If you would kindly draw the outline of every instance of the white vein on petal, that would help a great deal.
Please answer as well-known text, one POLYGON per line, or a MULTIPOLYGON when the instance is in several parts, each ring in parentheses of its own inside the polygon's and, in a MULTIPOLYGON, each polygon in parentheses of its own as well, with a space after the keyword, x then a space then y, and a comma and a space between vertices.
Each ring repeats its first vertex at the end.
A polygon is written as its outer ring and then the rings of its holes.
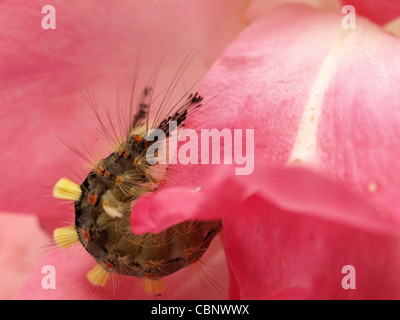
POLYGON ((320 117, 322 109, 322 102, 332 76, 336 69, 336 68, 344 41, 350 30, 343 30, 329 51, 324 60, 311 88, 310 93, 303 112, 296 138, 288 164, 295 163, 307 163, 312 162, 315 158, 317 147, 317 134, 320 117))

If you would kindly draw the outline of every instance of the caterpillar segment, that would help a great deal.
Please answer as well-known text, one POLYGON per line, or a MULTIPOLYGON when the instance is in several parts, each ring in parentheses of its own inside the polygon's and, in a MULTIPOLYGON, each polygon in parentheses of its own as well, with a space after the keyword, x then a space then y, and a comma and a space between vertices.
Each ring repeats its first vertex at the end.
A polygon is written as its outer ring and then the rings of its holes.
MULTIPOLYGON (((144 291, 158 296, 165 287, 162 278, 198 261, 207 249, 213 239, 223 228, 220 220, 206 221, 185 221, 169 228, 158 234, 147 233, 138 235, 133 233, 130 227, 130 214, 136 200, 146 193, 155 191, 164 181, 151 173, 157 165, 150 165, 146 158, 146 151, 153 142, 146 140, 146 132, 137 128, 130 128, 128 138, 112 153, 95 166, 80 186, 64 178, 57 183, 54 189, 54 197, 75 201, 75 226, 57 229, 54 233, 55 241, 62 248, 66 248, 76 243, 80 242, 91 256, 96 260, 97 265, 86 274, 91 284, 98 286, 105 286, 111 273, 140 277, 145 280, 144 291)), ((158 127, 163 130, 168 138, 168 125, 170 121, 177 121, 178 127, 182 127, 191 108, 199 108, 202 98, 196 94, 189 96, 188 101, 176 113, 161 121, 158 127)), ((133 126, 143 122, 148 108, 143 104, 138 113, 134 117, 133 126)))

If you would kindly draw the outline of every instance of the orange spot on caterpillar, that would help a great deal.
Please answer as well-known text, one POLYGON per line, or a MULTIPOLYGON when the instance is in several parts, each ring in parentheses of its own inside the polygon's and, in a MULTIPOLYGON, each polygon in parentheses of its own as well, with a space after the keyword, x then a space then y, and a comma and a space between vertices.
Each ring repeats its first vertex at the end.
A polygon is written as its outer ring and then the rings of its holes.
POLYGON ((115 183, 118 185, 120 185, 123 181, 122 177, 120 176, 119 175, 116 179, 115 183))
POLYGON ((91 237, 88 229, 83 229, 82 234, 83 238, 87 241, 91 241, 91 237))
POLYGON ((104 264, 107 269, 110 270, 114 269, 114 265, 107 261, 104 263, 104 264))
POLYGON ((144 139, 140 136, 138 135, 137 134, 134 138, 135 141, 140 142, 144 139))
POLYGON ((96 204, 97 200, 97 195, 95 194, 90 194, 88 198, 90 204, 93 206, 96 204))
POLYGON ((124 159, 128 158, 129 154, 129 152, 127 152, 123 149, 119 149, 118 154, 119 156, 123 156, 123 158, 126 158, 124 159))
POLYGON ((101 175, 104 173, 105 169, 101 167, 100 166, 97 170, 97 173, 101 175))
POLYGON ((105 171, 104 174, 105 177, 109 177, 110 176, 110 172, 109 171, 105 171))

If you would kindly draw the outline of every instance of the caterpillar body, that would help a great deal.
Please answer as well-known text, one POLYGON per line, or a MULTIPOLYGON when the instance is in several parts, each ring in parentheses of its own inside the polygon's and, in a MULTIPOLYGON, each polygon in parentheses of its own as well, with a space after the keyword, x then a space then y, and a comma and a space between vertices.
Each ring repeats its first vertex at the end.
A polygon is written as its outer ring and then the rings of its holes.
MULTIPOLYGON (((159 296, 164 288, 162 277, 169 275, 199 260, 207 249, 213 239, 222 229, 221 220, 207 221, 185 221, 169 228, 158 234, 134 234, 130 227, 130 215, 135 202, 142 196, 159 188, 164 182, 153 170, 158 166, 150 164, 146 156, 146 151, 154 142, 146 139, 147 132, 145 124, 148 118, 150 104, 142 102, 136 114, 132 117, 130 126, 123 142, 107 157, 99 161, 93 168, 81 185, 64 178, 57 182, 53 190, 54 197, 74 201, 75 213, 75 225, 56 229, 53 238, 60 248, 65 249, 79 242, 96 261, 97 265, 86 274, 91 284, 98 286, 105 286, 111 273, 140 277, 145 280, 145 292, 159 296)), ((163 130, 168 138, 169 134, 169 123, 174 120, 180 128, 184 126, 188 113, 201 107, 202 97, 196 94, 190 94, 179 109, 163 119, 156 128, 163 130)), ((151 89, 145 88, 143 95, 144 99, 149 96, 151 89)))

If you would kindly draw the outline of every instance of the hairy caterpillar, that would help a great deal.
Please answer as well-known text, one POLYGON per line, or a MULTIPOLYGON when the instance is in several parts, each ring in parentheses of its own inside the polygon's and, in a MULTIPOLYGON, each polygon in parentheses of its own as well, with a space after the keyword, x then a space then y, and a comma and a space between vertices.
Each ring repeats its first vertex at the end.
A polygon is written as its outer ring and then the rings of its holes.
POLYGON ((196 93, 187 93, 185 100, 158 123, 154 121, 154 125, 149 126, 149 111, 151 103, 152 88, 145 87, 137 112, 129 117, 129 125, 123 138, 109 156, 97 162, 80 185, 64 178, 57 182, 53 190, 54 197, 73 201, 75 210, 75 225, 56 229, 54 233, 54 240, 60 248, 65 249, 79 242, 98 264, 86 274, 91 284, 104 287, 112 273, 138 277, 145 280, 145 292, 158 296, 164 288, 162 278, 198 261, 207 249, 213 239, 222 229, 222 221, 185 221, 169 228, 158 234, 134 234, 130 227, 130 214, 135 202, 142 196, 158 189, 165 182, 157 170, 157 165, 150 164, 146 156, 146 151, 154 142, 146 139, 149 128, 156 128, 164 131, 167 138, 169 137, 169 123, 175 121, 179 129, 184 127, 188 114, 202 107, 203 98, 196 93))

